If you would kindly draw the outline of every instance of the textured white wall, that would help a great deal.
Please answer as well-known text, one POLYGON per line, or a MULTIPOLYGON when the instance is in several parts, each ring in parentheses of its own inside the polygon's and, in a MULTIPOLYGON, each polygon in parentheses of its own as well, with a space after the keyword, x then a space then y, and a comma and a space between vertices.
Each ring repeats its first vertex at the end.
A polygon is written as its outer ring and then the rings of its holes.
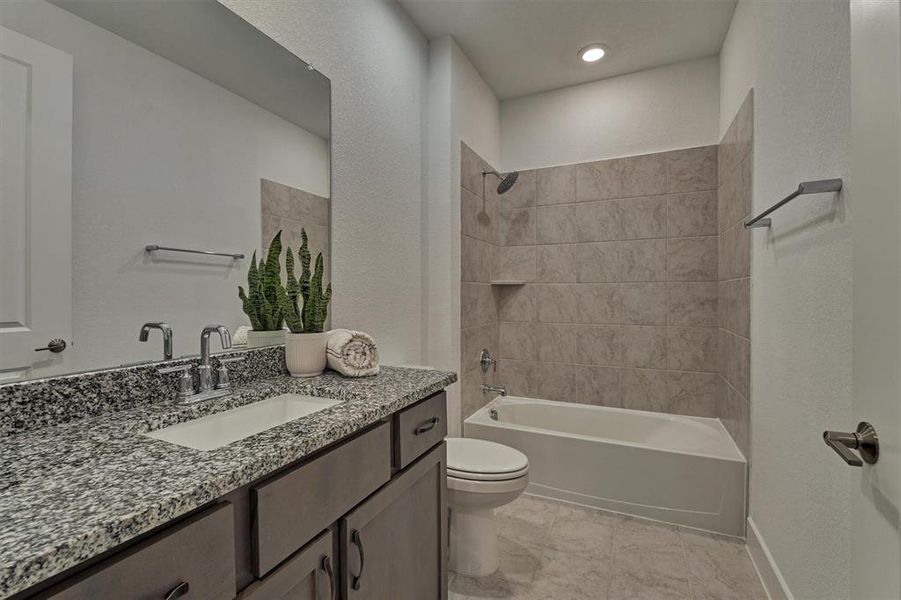
POLYGON ((501 167, 506 170, 520 170, 575 163, 719 143, 719 63, 717 57, 709 57, 501 102, 501 167))
POLYGON ((186 70, 43 0, 4 3, 0 16, 1 24, 74 55, 73 204, 73 346, 47 366, 34 369, 29 376, 43 376, 159 358, 162 344, 156 334, 148 344, 137 343, 137 332, 144 321, 166 320, 174 327, 175 354, 197 354, 200 329, 209 322, 220 322, 233 329, 246 322, 235 290, 245 279, 247 261, 230 265, 228 260, 187 259, 180 255, 160 254, 160 260, 149 262, 142 249, 146 243, 249 253, 260 246, 260 178, 266 178, 328 197, 328 142, 186 70))
MULTIPOLYGON (((774 214, 772 231, 752 230, 751 314, 752 333, 750 514, 796 599, 851 598, 848 546, 835 542, 850 539, 850 469, 822 444, 821 431, 851 427, 851 273, 850 212, 853 205, 849 184, 840 202, 829 196, 800 198, 774 214)), ((755 87, 755 135, 753 196, 754 212, 767 208, 805 180, 847 176, 850 108, 849 9, 847 0, 780 2, 741 0, 723 52, 723 122, 728 123, 751 84, 755 87)))
POLYGON ((333 325, 370 331, 379 344, 382 361, 387 364, 423 362, 423 321, 425 310, 423 279, 423 196, 427 193, 424 172, 428 51, 425 39, 396 3, 385 0, 221 0, 226 6, 312 64, 332 81, 332 163, 333 325))
MULTIPOLYGON (((428 179, 429 191, 427 211, 428 233, 426 237, 428 244, 426 267, 427 311, 427 361, 430 365, 460 371, 460 140, 464 141, 484 158, 496 165, 499 158, 499 106, 497 98, 452 38, 446 36, 430 42, 429 61, 428 179)), ((448 390, 448 410, 451 435, 460 435, 460 385, 456 384, 448 390)))

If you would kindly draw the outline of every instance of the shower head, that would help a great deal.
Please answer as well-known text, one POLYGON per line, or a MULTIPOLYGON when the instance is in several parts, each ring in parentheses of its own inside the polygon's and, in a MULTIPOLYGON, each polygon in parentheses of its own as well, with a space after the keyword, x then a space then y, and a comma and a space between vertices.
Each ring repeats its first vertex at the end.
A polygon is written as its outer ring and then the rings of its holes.
POLYGON ((497 189, 497 194, 502 195, 511 189, 517 180, 520 172, 515 171, 505 174, 500 173, 491 169, 490 171, 483 171, 483 180, 488 174, 492 174, 500 179, 497 189))

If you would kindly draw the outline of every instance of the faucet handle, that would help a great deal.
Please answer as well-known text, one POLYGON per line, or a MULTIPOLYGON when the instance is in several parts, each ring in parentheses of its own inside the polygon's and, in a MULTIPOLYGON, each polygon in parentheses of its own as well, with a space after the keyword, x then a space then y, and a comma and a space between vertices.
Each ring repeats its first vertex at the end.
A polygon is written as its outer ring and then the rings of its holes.
POLYGON ((226 364, 245 361, 245 356, 236 356, 238 357, 223 358, 219 360, 220 365, 217 370, 217 382, 216 389, 226 389, 230 388, 230 381, 226 364))
POLYGON ((157 371, 160 374, 165 374, 182 372, 178 379, 177 399, 183 400, 195 394, 193 379, 191 372, 193 364, 188 364, 162 368, 157 371))

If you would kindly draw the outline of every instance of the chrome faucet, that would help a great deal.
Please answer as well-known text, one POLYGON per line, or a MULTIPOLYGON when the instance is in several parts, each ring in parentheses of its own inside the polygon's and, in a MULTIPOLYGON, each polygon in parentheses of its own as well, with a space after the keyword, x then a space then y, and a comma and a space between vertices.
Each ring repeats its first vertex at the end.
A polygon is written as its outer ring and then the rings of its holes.
POLYGON ((171 360, 173 357, 173 334, 172 329, 166 322, 148 322, 143 325, 140 331, 139 338, 140 343, 148 341, 150 331, 153 329, 158 329, 162 332, 163 338, 163 360, 171 360))
POLYGON ((229 330, 223 325, 210 324, 204 327, 201 333, 200 348, 200 363, 198 367, 199 379, 199 393, 207 392, 213 388, 212 375, 212 369, 210 355, 210 334, 215 332, 219 334, 221 346, 223 350, 231 348, 231 338, 229 330))
POLYGON ((498 394, 503 397, 507 396, 507 391, 505 386, 498 386, 492 385, 484 384, 480 386, 483 393, 491 393, 498 394))
POLYGON ((231 349, 231 335, 227 328, 221 325, 208 325, 202 329, 201 338, 201 354, 198 366, 199 386, 195 390, 193 374, 193 362, 157 370, 159 374, 179 373, 176 399, 179 404, 185 405, 226 396, 231 393, 231 387, 227 364, 245 360, 243 356, 219 359, 218 380, 214 390, 209 335, 215 332, 219 334, 221 344, 223 349, 231 349))

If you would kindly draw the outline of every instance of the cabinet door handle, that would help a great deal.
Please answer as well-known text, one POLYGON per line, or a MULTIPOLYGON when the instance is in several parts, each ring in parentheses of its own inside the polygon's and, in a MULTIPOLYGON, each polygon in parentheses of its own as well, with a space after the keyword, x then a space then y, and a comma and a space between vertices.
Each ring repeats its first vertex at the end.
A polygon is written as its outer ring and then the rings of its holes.
POLYGON ((440 418, 436 416, 420 424, 414 431, 414 435, 421 435, 426 433, 430 431, 440 422, 440 418))
POLYGON ((324 555, 322 561, 322 569, 328 577, 329 581, 330 590, 329 597, 330 600, 335 600, 336 596, 336 588, 335 584, 333 571, 330 558, 328 555, 324 555))
POLYGON ((183 596, 188 593, 189 589, 189 583, 183 581, 170 590, 165 596, 164 600, 174 600, 183 596))
POLYGON ((361 586, 361 579, 363 574, 365 558, 363 546, 360 535, 359 530, 354 530, 352 534, 352 542, 356 548, 359 555, 360 563, 359 574, 353 577, 352 584, 352 590, 359 590, 361 586))

